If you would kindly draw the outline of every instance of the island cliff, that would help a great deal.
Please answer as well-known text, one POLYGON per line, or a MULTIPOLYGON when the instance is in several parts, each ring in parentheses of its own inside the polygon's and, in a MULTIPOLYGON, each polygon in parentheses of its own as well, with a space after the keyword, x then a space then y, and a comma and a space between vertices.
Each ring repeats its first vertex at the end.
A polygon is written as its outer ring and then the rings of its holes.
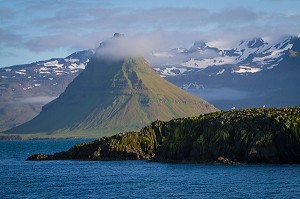
POLYGON ((138 132, 122 133, 109 137, 104 137, 98 140, 78 144, 66 151, 52 155, 36 154, 29 157, 28 160, 55 160, 59 159, 86 160, 123 160, 153 159, 153 161, 168 162, 210 162, 233 163, 284 163, 293 164, 300 163, 300 107, 294 108, 265 108, 247 109, 215 112, 201 115, 197 117, 174 119, 167 122, 156 121, 143 128, 138 132))

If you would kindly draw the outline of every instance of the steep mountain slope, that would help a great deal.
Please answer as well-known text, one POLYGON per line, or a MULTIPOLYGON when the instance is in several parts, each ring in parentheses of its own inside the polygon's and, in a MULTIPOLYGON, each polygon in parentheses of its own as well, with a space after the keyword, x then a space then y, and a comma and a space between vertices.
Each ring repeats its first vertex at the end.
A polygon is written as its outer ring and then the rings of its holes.
POLYGON ((148 64, 143 58, 136 58, 108 59, 97 55, 92 57, 85 70, 70 83, 65 92, 60 95, 59 97, 43 107, 41 113, 29 122, 7 131, 4 133, 21 134, 44 133, 52 134, 63 132, 67 132, 66 136, 74 136, 74 133, 79 132, 78 136, 99 136, 104 134, 127 130, 136 130, 149 123, 157 119, 164 120, 168 120, 175 117, 193 116, 209 112, 216 111, 216 108, 205 101, 198 98, 180 89, 159 76, 148 64))

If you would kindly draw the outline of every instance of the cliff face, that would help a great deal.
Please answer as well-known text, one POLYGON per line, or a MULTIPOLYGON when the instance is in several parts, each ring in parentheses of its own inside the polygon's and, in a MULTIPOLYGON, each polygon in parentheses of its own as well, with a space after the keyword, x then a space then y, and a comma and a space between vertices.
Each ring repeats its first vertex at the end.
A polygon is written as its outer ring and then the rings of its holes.
POLYGON ((175 119, 168 122, 157 121, 144 128, 139 132, 120 134, 110 137, 105 137, 90 143, 85 143, 77 145, 66 152, 63 152, 52 155, 33 155, 27 159, 32 160, 63 159, 96 160, 137 159, 145 159, 152 158, 156 161, 169 162, 213 162, 217 161, 225 163, 239 162, 246 163, 300 163, 300 107, 295 108, 275 109, 248 109, 233 111, 209 113, 198 117, 175 119))
POLYGON ((146 159, 153 158, 157 149, 162 143, 165 138, 167 131, 166 126, 166 122, 157 121, 142 129, 138 132, 120 133, 110 137, 103 137, 98 140, 91 142, 85 142, 81 144, 78 144, 66 151, 53 154, 55 155, 36 154, 29 157, 28 160, 57 160, 61 159, 88 160, 131 160, 146 159))
POLYGON ((238 111, 220 112, 205 115, 198 117, 181 119, 170 121, 172 124, 165 141, 158 149, 156 153, 156 160, 161 161, 180 161, 203 162, 221 160, 226 159, 237 162, 258 163, 300 163, 300 108, 293 109, 247 109, 238 111))

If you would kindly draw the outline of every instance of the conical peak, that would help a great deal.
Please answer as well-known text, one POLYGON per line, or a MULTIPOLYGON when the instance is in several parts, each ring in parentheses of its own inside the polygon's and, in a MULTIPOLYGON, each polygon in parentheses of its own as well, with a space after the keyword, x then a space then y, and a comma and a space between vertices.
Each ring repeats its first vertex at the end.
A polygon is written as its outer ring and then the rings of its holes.
POLYGON ((132 57, 128 56, 117 61, 108 61, 102 58, 96 56, 91 59, 84 71, 73 80, 73 81, 59 97, 46 105, 38 116, 29 122, 10 130, 11 133, 38 133, 45 132, 49 133, 70 132, 93 132, 98 135, 99 131, 102 133, 110 133, 122 130, 136 130, 157 119, 164 120, 168 120, 175 117, 182 117, 193 116, 208 112, 215 111, 216 109, 204 101, 182 90, 159 76, 142 57, 132 57))

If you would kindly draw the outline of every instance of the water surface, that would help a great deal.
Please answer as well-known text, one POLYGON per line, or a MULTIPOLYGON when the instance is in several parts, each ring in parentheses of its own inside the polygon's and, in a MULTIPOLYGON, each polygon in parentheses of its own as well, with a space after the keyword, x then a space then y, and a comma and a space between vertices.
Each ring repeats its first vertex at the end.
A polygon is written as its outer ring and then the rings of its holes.
POLYGON ((48 161, 38 162, 24 161, 28 156, 34 153, 52 153, 67 149, 77 143, 83 142, 80 140, 50 140, 46 141, 22 141, 0 142, 0 198, 84 198, 88 197, 95 198, 300 198, 300 165, 248 165, 232 166, 197 164, 174 164, 150 163, 143 161, 105 161, 101 162, 81 161, 48 161))

